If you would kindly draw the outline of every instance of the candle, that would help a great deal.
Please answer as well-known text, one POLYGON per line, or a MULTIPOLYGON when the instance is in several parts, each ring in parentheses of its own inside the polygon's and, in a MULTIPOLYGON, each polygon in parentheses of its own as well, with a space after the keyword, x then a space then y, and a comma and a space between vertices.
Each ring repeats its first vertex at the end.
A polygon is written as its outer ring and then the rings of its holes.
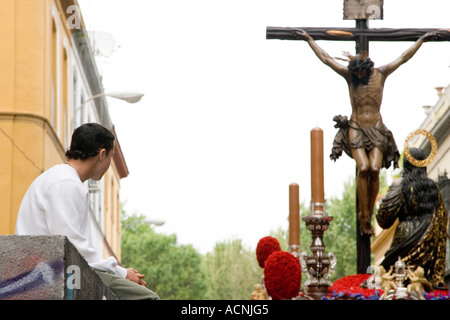
POLYGON ((296 182, 289 185, 289 238, 290 252, 294 254, 299 253, 300 237, 300 210, 299 205, 300 207, 299 196, 299 186, 296 182))
MULTIPOLYGON (((324 170, 323 166, 324 162, 323 151, 323 132, 321 128, 316 127, 311 130, 311 192, 313 207, 312 205, 313 210, 318 207, 318 204, 320 204, 318 210, 323 212, 324 194, 324 170)), ((311 214, 315 214, 317 212, 311 212, 311 214)))

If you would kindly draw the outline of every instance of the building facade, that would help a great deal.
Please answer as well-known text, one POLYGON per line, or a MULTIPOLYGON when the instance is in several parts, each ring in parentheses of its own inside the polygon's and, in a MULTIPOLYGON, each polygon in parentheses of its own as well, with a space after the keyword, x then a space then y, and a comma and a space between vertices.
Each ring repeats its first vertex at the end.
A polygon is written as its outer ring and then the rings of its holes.
MULTIPOLYGON (((79 8, 76 0, 1 0, 0 5, 0 38, 2 42, 0 53, 0 142, 0 200, 2 204, 0 208, 0 234, 13 234, 18 210, 22 199, 29 186, 36 177, 53 165, 65 162, 65 152, 69 146, 72 132, 80 123, 97 122, 114 131, 103 89, 79 8)), ((116 154, 111 166, 101 181, 89 181, 85 183, 90 192, 90 213, 92 218, 95 245, 105 256, 114 255, 120 260, 120 180, 128 175, 128 169, 117 138, 116 141, 116 154)))

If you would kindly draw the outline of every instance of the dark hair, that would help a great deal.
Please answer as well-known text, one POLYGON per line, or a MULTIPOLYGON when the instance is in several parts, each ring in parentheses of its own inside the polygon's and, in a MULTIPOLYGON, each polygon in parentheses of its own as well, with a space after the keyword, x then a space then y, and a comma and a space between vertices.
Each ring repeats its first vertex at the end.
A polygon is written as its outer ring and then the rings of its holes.
POLYGON ((87 123, 80 126, 73 132, 71 144, 69 150, 67 150, 65 155, 69 159, 79 159, 84 160, 96 156, 103 147, 108 153, 113 149, 115 138, 112 132, 101 125, 96 123, 87 123))
POLYGON ((347 65, 348 70, 352 72, 352 77, 352 83, 355 88, 357 88, 359 84, 366 85, 367 85, 371 74, 371 70, 374 65, 374 62, 369 58, 362 59, 356 58, 349 62, 348 67, 347 65), (364 78, 360 79, 356 76, 353 73, 353 72, 358 71, 362 71, 360 70, 364 70, 366 71, 366 75, 364 78))
POLYGON ((351 71, 363 70, 370 69, 374 66, 374 62, 369 58, 368 57, 363 59, 356 58, 350 61, 348 65, 348 69, 351 71))
MULTIPOLYGON (((405 156, 403 162, 402 185, 402 191, 405 196, 406 204, 412 213, 427 213, 431 211, 439 204, 438 195, 438 188, 435 182, 428 177, 426 167, 417 167, 411 164, 405 156)), ((411 156, 418 160, 423 160, 426 158, 425 154, 421 149, 415 148, 409 148, 411 156)))

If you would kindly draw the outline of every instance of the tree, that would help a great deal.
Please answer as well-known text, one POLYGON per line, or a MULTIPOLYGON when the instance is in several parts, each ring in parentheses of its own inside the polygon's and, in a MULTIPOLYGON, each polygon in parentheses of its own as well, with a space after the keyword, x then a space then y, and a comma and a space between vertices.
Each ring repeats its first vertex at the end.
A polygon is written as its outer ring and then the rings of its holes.
POLYGON ((351 275, 356 273, 356 215, 355 211, 356 201, 356 190, 354 178, 350 178, 344 185, 344 190, 341 199, 332 196, 327 202, 327 215, 334 217, 330 224, 329 228, 324 234, 324 240, 326 247, 326 252, 331 252, 335 254, 337 258, 337 262, 335 271, 331 278, 331 282, 346 275, 351 275))
POLYGON ((156 233, 151 226, 143 222, 144 216, 133 216, 129 217, 122 216, 122 264, 126 266, 132 266, 146 276, 144 279, 150 289, 154 291, 164 300, 187 300, 204 299, 204 295, 206 291, 205 275, 202 269, 202 256, 190 245, 178 245, 176 235, 167 235, 156 233))
MULTIPOLYGON (((324 234, 324 239, 326 246, 326 252, 333 252, 337 258, 337 263, 335 272, 331 277, 332 281, 347 275, 351 275, 356 273, 356 219, 356 185, 354 177, 350 177, 344 185, 344 190, 341 198, 331 197, 327 202, 327 215, 334 217, 329 228, 324 234)), ((380 180, 379 195, 384 195, 388 188, 387 182, 388 178, 387 172, 385 169, 380 172, 380 180)), ((375 214, 376 208, 374 208, 374 214, 372 214, 372 226, 375 222, 375 214)))
POLYGON ((255 252, 244 247, 240 239, 233 239, 221 242, 217 242, 212 252, 206 254, 203 265, 207 278, 208 289, 206 294, 207 299, 220 300, 247 300, 251 299, 251 295, 255 284, 259 283, 261 278, 261 270, 258 265, 255 252))

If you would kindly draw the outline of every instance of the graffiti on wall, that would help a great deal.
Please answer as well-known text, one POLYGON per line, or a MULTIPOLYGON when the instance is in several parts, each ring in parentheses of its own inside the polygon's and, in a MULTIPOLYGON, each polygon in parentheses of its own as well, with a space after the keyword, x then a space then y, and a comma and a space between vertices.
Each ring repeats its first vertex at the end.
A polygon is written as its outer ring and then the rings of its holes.
POLYGON ((57 281, 61 281, 63 276, 63 272, 65 264, 63 259, 61 259, 50 263, 48 262, 40 262, 31 270, 6 280, 0 280, 0 299, 7 299, 13 296, 25 293, 34 290, 53 285, 57 281))

